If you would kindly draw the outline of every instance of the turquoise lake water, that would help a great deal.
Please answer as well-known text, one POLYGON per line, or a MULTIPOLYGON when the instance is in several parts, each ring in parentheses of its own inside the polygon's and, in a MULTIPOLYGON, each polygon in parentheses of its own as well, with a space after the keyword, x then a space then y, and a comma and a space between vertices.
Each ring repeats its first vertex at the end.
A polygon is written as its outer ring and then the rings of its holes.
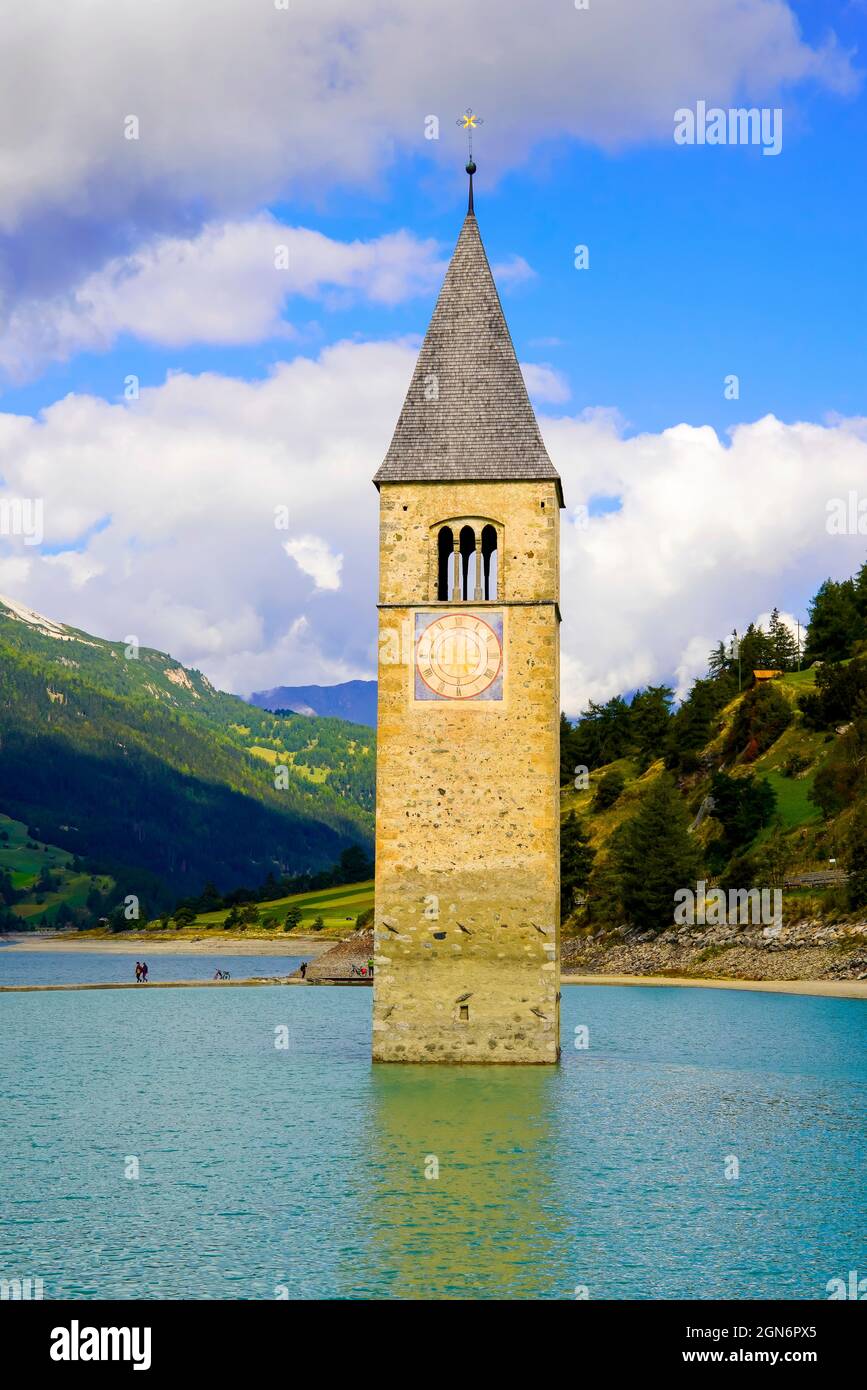
MULTIPOLYGON (((0 947, 0 985, 126 982, 135 983, 135 955, 82 950, 62 952, 36 951, 16 951, 0 947)), ((303 956, 240 956, 216 952, 209 954, 174 953, 148 955, 146 950, 142 953, 147 961, 150 982, 213 979, 217 969, 228 970, 233 980, 290 975, 301 962, 303 956)))
POLYGON ((865 1123, 867 1119, 867 1008, 862 1002, 704 989, 567 987, 563 991, 563 1060, 560 1068, 370 1066, 370 990, 265 987, 250 989, 11 994, 0 997, 2 1134, 0 1138, 0 1275, 43 1276, 46 1296, 271 1299, 275 1297, 570 1298, 584 1285, 591 1298, 825 1298, 828 1279, 867 1269, 865 1238, 865 1123), (589 1025, 590 1047, 578 1052, 571 1043, 576 1025, 589 1025), (740 1163, 737 1181, 723 1175, 730 1155, 740 1163), (137 1181, 123 1176, 130 1156, 140 1162, 137 1181), (289 1047, 275 1048, 275 1030, 285 1026, 289 1047))

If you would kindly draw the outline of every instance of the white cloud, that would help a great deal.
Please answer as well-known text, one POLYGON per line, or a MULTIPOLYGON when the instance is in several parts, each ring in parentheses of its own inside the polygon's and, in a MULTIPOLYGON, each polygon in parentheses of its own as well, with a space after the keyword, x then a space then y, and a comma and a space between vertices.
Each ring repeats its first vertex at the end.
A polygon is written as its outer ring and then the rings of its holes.
MULTIPOLYGON (((282 365, 266 381, 249 383, 219 377, 176 375, 125 405, 70 394, 36 419, 0 414, 0 471, 7 496, 44 498, 45 550, 8 537, 0 555, 0 590, 49 617, 110 637, 132 635, 202 669, 221 687, 238 690, 374 676, 378 507, 371 478, 385 453, 415 362, 408 344, 344 343, 282 365), (275 507, 288 510, 289 532, 275 527, 275 507)), ((711 429, 685 426, 629 438, 615 410, 603 409, 540 422, 551 456, 562 473, 566 502, 562 536, 563 703, 574 714, 586 701, 675 676, 682 688, 703 671, 706 653, 721 636, 778 606, 796 617, 824 577, 852 574, 865 559, 865 537, 828 535, 825 503, 867 478, 867 432, 862 421, 785 424, 771 416, 736 428, 726 443, 711 429), (620 497, 621 508, 582 522, 576 511, 594 495, 620 497)))
POLYGON ((562 373, 546 364, 521 363, 521 370, 528 393, 538 402, 561 403, 569 399, 571 392, 567 381, 562 373))
POLYGON ((849 57, 830 39, 819 48, 806 42, 787 0, 704 0, 607 0, 582 13, 563 0, 536 14, 521 0, 442 0, 434 6, 408 0, 361 6, 351 0, 293 0, 285 11, 264 0, 152 0, 147 4, 92 0, 84 7, 45 0, 2 7, 0 41, 4 62, 0 117, 4 138, 0 169, 0 231, 18 233, 31 254, 14 257, 0 292, 30 296, 34 283, 80 283, 84 272, 159 232, 181 235, 215 217, 226 220, 299 192, 318 198, 337 184, 376 187, 402 156, 430 158, 461 179, 463 141, 454 120, 468 99, 488 118, 478 148, 481 183, 519 166, 540 142, 563 136, 612 150, 634 141, 671 140, 674 109, 702 98, 714 105, 752 99, 763 105, 805 80, 842 93, 857 86, 849 57), (440 121, 440 139, 425 140, 425 119, 433 113, 440 121), (131 115, 138 123, 138 139, 126 139, 131 115))
POLYGON ((823 425, 802 422, 786 425, 772 416, 733 429, 728 446, 708 427, 677 426, 658 434, 624 438, 615 414, 604 412, 584 418, 541 421, 549 451, 562 472, 567 505, 572 509, 597 494, 621 497, 621 510, 592 518, 584 528, 567 518, 562 535, 564 643, 572 661, 564 669, 563 705, 573 713, 586 701, 674 675, 682 691, 706 667, 702 654, 736 625, 741 631, 756 614, 797 601, 803 606, 825 576, 852 574, 865 559, 864 538, 829 536, 825 528, 826 500, 867 475, 867 449, 858 421, 823 425))
POLYGON ((496 263, 491 268, 495 281, 500 290, 506 290, 536 278, 536 272, 523 257, 513 254, 508 260, 496 263))
MULTIPOLYGON (((798 616, 781 610, 777 613, 780 620, 789 630, 792 636, 797 639, 798 633, 798 616)), ((757 627, 761 626, 767 632, 772 614, 772 609, 760 613, 755 617, 754 622, 757 627)), ((800 619, 801 635, 803 638, 804 618, 802 614, 800 619)))
POLYGON ((75 589, 80 589, 104 573, 104 568, 101 563, 88 556, 77 551, 68 551, 44 556, 44 563, 49 566, 55 566, 63 571, 67 582, 75 589))
POLYGON ((212 375, 172 375, 161 387, 144 389, 138 401, 115 405, 93 397, 69 395, 36 418, 0 414, 0 495, 43 497, 45 541, 42 551, 14 537, 0 546, 0 590, 81 627, 109 637, 133 636, 205 670, 217 685, 242 691, 285 683, 342 680, 371 674, 375 653, 377 495, 370 481, 384 454, 413 368, 414 350, 403 344, 337 344, 319 356, 282 365, 265 381, 248 383, 212 375), (284 549, 287 537, 301 543, 291 564, 284 549), (289 531, 275 525, 277 508, 289 515, 289 531))
POLYGON ((69 292, 26 301, 11 313, 0 339, 0 368, 19 376, 50 357, 64 359, 80 350, 105 351, 122 334, 169 346, 192 343, 243 344, 292 333, 281 316, 291 296, 313 298, 342 293, 390 305, 415 294, 431 292, 439 283, 446 268, 434 243, 402 231, 365 242, 342 243, 310 230, 284 225, 265 213, 243 222, 211 223, 193 238, 162 238, 130 255, 116 257, 69 292))
POLYGON ((301 571, 312 578, 318 590, 336 590, 340 588, 340 573, 343 563, 343 556, 332 554, 326 541, 319 537, 310 534, 293 539, 288 539, 284 544, 284 550, 296 563, 301 571))

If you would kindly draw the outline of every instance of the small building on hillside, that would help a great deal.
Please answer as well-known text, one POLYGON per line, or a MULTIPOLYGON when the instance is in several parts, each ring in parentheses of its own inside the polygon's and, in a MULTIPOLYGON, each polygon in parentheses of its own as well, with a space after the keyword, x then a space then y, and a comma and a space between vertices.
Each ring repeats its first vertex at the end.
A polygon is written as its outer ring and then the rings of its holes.
POLYGON ((762 669, 753 671, 754 680, 757 684, 782 677, 784 673, 780 670, 762 669))

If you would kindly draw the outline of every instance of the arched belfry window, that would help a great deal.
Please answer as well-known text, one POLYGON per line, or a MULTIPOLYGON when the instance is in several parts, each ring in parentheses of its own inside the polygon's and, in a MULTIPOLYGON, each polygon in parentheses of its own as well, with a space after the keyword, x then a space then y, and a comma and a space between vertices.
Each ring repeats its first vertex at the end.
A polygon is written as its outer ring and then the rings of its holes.
POLYGON ((454 569, 454 545, 452 528, 444 525, 438 532, 437 599, 441 601, 447 601, 451 596, 451 592, 454 585, 453 577, 454 569))
POLYGON ((481 598, 481 589, 477 593, 476 574, 476 539, 473 527, 465 524, 460 531, 461 583, 461 594, 453 597, 461 597, 465 600, 477 600, 481 598))
POLYGON ((483 529, 481 535, 481 550, 483 569, 483 578, 484 600, 489 601, 496 600, 498 579, 497 569, 498 561, 496 528, 490 524, 486 524, 483 529))
POLYGON ((436 538, 435 565, 436 580, 433 592, 439 602, 488 602, 496 600, 499 582, 498 563, 498 526, 482 518, 460 518, 431 529, 436 538))

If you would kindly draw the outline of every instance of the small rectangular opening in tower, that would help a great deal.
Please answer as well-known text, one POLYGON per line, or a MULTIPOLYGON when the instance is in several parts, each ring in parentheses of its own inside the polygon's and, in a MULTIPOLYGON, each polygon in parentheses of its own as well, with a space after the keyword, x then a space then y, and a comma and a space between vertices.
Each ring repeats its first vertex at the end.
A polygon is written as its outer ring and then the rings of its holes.
POLYGON ((460 1021, 469 1021, 469 1004, 461 1004, 459 1013, 460 1021))

